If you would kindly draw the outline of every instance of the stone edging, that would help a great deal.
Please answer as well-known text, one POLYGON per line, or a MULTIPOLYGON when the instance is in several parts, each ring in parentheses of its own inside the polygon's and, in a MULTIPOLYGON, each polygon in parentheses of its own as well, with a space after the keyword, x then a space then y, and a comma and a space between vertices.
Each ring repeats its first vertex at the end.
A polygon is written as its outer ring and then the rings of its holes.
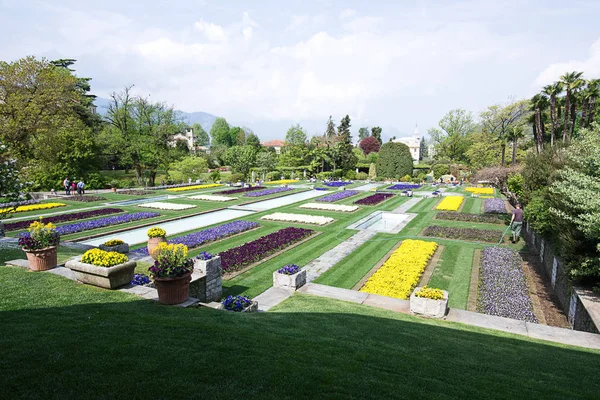
POLYGON ((468 299, 467 308, 468 311, 476 312, 477 304, 477 300, 479 283, 480 263, 481 265, 482 249, 475 249, 474 251, 472 268, 470 278, 470 282, 468 299))

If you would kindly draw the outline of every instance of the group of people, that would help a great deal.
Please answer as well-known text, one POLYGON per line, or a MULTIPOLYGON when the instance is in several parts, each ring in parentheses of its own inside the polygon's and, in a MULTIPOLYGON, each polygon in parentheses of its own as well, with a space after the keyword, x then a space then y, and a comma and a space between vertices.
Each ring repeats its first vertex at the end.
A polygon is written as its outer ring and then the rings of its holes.
POLYGON ((82 195, 85 194, 85 184, 81 178, 76 184, 76 178, 75 178, 71 181, 67 178, 66 177, 63 181, 63 186, 65 190, 65 195, 69 195, 77 193, 78 195, 82 195))

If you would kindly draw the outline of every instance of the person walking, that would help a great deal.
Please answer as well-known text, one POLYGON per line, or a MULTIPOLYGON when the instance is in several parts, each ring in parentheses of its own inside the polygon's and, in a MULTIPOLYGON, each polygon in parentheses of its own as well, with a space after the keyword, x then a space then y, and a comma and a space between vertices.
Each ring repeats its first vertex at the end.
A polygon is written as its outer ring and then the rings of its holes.
POLYGON ((71 183, 68 178, 65 178, 63 182, 63 186, 65 190, 65 194, 67 195, 71 195, 70 194, 71 183))
POLYGON ((77 189, 77 185, 76 181, 75 183, 76 179, 75 177, 71 183, 71 190, 73 194, 75 194, 77 189))
POLYGON ((515 208, 512 213, 510 224, 511 231, 512 235, 512 243, 517 243, 519 239, 522 227, 523 221, 523 210, 521 209, 521 205, 517 203, 515 208))
POLYGON ((85 185, 82 179, 81 178, 77 184, 77 192, 79 195, 83 195, 84 193, 84 187, 85 185))

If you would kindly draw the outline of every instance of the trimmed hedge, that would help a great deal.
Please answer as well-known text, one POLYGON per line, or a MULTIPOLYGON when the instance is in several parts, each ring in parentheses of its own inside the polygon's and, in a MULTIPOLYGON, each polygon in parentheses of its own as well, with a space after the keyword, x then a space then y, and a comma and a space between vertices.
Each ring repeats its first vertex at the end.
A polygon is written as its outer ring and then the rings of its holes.
POLYGON ((400 179, 402 177, 407 175, 412 176, 413 168, 413 160, 408 145, 401 143, 389 142, 382 145, 379 154, 376 166, 377 176, 380 177, 400 179))

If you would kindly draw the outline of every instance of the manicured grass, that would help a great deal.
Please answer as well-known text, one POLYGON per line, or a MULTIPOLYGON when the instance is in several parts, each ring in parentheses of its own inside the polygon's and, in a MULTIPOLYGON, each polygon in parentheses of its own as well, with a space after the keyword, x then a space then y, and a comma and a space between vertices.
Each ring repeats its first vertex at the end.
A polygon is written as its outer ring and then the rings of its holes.
POLYGON ((446 246, 441 256, 440 265, 436 267, 430 280, 428 286, 446 290, 452 294, 449 298, 449 307, 454 308, 466 309, 468 300, 470 280, 472 269, 474 250, 480 246, 461 244, 451 244, 446 246))
POLYGON ((464 202, 464 204, 461 212, 465 213, 480 214, 481 212, 482 199, 465 197, 464 202))
MULTIPOLYGON (((0 265, 7 261, 19 259, 27 259, 26 255, 17 244, 11 244, 10 246, 7 244, 2 244, 0 247, 0 265)), ((78 250, 73 248, 61 245, 58 249, 57 262, 61 264, 67 261, 73 257, 83 254, 83 251, 78 250)))
POLYGON ((2 323, 0 370, 3 392, 7 398, 82 399, 182 398, 259 398, 272 399, 295 398, 515 398, 532 399, 594 398, 600 391, 597 362, 600 352, 546 343, 508 334, 440 321, 431 321, 350 303, 296 294, 269 313, 237 314, 206 309, 185 309, 163 306, 125 294, 82 285, 45 273, 32 273, 16 268, 0 268, 3 294, 0 298, 0 316, 2 323))

